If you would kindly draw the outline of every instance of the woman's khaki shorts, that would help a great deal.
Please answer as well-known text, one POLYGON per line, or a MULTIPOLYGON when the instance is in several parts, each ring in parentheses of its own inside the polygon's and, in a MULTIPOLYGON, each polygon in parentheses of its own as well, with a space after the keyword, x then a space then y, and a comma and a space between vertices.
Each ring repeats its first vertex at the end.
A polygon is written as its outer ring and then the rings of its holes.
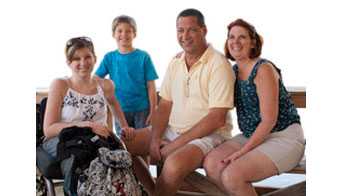
MULTIPOLYGON (((264 142, 252 150, 257 150, 267 155, 276 166, 278 170, 279 174, 286 172, 294 168, 300 161, 303 156, 305 148, 305 142, 304 137, 303 130, 300 124, 294 123, 285 129, 281 131, 272 133, 266 138, 264 142)), ((239 143, 243 146, 247 142, 249 138, 244 137, 242 134, 239 134, 230 139, 239 143)))

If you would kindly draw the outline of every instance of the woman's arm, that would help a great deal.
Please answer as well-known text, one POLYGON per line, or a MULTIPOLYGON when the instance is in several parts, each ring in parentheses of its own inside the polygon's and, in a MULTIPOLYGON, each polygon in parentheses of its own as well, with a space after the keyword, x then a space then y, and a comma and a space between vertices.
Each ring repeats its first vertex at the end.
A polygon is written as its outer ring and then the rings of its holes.
POLYGON ((151 120, 155 110, 157 103, 157 97, 156 88, 154 80, 152 80, 147 82, 148 92, 150 108, 149 114, 145 123, 146 125, 150 124, 151 120))
POLYGON ((66 92, 68 88, 68 86, 65 80, 63 79, 56 79, 51 83, 49 91, 47 103, 45 111, 44 122, 44 126, 43 128, 44 134, 47 138, 51 138, 57 136, 62 129, 68 127, 73 126, 77 126, 82 127, 89 126, 89 122, 88 121, 75 123, 69 123, 61 122, 61 109, 64 97, 66 92))
POLYGON ((258 70, 257 74, 255 78, 256 89, 259 100, 261 120, 254 133, 246 144, 241 150, 246 153, 251 150, 263 142, 267 135, 269 135, 272 129, 275 125, 277 121, 279 106, 279 77, 276 71, 271 64, 262 64, 258 70))
POLYGON ((277 121, 279 106, 279 76, 273 66, 269 64, 264 64, 260 66, 254 81, 256 85, 257 94, 259 99, 261 121, 258 125, 255 131, 248 141, 240 150, 228 157, 223 161, 227 162, 232 161, 236 159, 250 151, 257 146, 261 144, 264 140, 270 133, 272 129, 275 125, 277 121))

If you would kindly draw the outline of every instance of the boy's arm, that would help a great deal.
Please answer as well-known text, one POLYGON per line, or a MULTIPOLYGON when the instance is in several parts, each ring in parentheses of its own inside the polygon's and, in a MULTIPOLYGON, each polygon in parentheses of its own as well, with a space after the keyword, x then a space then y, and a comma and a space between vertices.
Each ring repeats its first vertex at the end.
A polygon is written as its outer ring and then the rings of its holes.
POLYGON ((108 57, 105 54, 105 56, 101 62, 98 68, 96 69, 95 76, 99 76, 97 77, 104 78, 109 72, 108 68, 107 70, 107 65, 109 61, 108 57))
POLYGON ((147 118, 145 123, 146 125, 150 124, 151 120, 155 110, 157 103, 157 97, 156 88, 154 80, 152 80, 147 82, 148 91, 149 101, 150 109, 149 114, 147 118))
POLYGON ((121 128, 125 128, 128 127, 128 123, 127 122, 124 114, 119 103, 114 94, 114 86, 112 81, 107 79, 105 79, 104 82, 104 91, 106 99, 109 105, 109 107, 113 115, 114 115, 118 118, 121 128))

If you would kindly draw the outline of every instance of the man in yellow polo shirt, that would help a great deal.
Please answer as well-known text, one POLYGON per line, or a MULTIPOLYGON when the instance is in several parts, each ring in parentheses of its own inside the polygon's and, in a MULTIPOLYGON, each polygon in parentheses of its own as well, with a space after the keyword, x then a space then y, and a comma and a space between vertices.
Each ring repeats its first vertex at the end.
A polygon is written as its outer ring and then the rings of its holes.
POLYGON ((206 38, 207 29, 204 20, 204 18, 200 11, 193 9, 186 9, 179 14, 177 18, 177 35, 180 46, 183 48, 184 52, 173 59, 169 65, 160 92, 160 99, 158 107, 153 115, 152 127, 145 129, 136 131, 134 138, 130 141, 126 141, 129 151, 135 155, 145 155, 149 153, 153 161, 164 161, 163 169, 157 180, 154 195, 174 195, 185 177, 201 165, 206 154, 212 149, 226 140, 231 137, 232 123, 230 114, 228 110, 234 107, 233 101, 234 85, 235 78, 230 64, 224 56, 207 43, 206 38))

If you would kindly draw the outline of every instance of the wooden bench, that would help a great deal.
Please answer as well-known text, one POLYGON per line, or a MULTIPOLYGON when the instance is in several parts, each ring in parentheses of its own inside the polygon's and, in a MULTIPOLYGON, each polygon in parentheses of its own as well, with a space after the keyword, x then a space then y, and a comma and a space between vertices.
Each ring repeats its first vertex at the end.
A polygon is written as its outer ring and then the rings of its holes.
MULTIPOLYGON (((184 191, 178 191, 179 195, 202 195, 217 196, 221 196, 228 195, 221 191, 218 187, 207 179, 207 177, 195 171, 188 175, 185 179, 185 183, 191 186, 182 186, 186 188, 180 188, 184 191)), ((285 188, 280 189, 263 187, 255 187, 255 189, 260 195, 271 196, 306 196, 306 180, 295 184, 285 188)), ((306 89, 302 87, 288 87, 287 89, 289 92, 294 103, 297 108, 306 108, 306 89)), ((293 169, 286 173, 299 174, 306 174, 306 161, 305 156, 298 165, 293 169)))

